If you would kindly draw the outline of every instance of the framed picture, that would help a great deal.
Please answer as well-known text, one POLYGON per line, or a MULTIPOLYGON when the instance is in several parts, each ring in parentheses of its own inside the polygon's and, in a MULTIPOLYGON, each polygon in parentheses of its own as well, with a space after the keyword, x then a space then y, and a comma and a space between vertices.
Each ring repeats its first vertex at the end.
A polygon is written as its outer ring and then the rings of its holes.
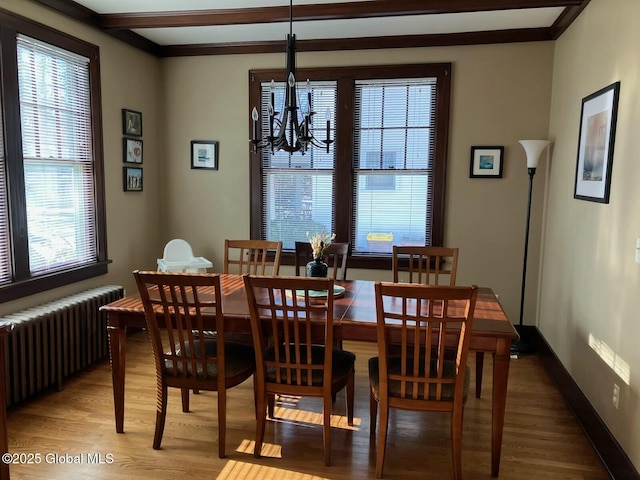
POLYGON ((203 169, 218 170, 218 141, 211 141, 195 140, 191 142, 191 169, 203 169))
POLYGON ((123 133, 125 135, 140 137, 142 136, 142 113, 140 112, 127 109, 122 109, 123 133))
POLYGON ((123 191, 143 191, 143 169, 138 167, 128 167, 124 166, 123 169, 123 191))
POLYGON ((471 146, 470 171, 470 178, 502 178, 504 150, 504 146, 471 146))
POLYGON ((620 82, 616 82, 586 97, 582 101, 574 194, 574 198, 584 200, 602 203, 609 203, 611 176, 620 85, 620 82))
POLYGON ((133 139, 129 138, 123 138, 123 161, 126 163, 143 164, 143 144, 142 140, 133 139))

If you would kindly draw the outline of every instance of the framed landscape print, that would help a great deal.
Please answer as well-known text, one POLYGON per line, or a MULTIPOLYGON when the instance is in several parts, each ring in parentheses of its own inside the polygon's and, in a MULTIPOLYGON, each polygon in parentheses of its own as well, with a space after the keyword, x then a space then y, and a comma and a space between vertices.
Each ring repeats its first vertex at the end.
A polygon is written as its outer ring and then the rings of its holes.
POLYGON ((191 169, 203 169, 218 170, 218 141, 193 140, 195 141, 191 141, 191 169))
POLYGON ((574 198, 601 203, 609 203, 610 189, 618 105, 620 82, 616 82, 586 97, 582 101, 575 182, 574 193, 574 198))
POLYGON ((471 146, 470 173, 470 178, 501 178, 503 169, 504 146, 471 146))

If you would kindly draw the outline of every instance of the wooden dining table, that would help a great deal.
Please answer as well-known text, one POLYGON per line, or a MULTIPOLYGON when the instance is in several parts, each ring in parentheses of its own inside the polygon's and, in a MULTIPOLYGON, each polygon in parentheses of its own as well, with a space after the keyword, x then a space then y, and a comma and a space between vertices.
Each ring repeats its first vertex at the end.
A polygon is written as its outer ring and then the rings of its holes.
MULTIPOLYGON (((498 477, 499 471, 510 359, 511 341, 519 336, 509 321, 491 288, 480 288, 475 310, 470 348, 478 352, 490 352, 493 356, 491 454, 491 472, 494 477, 498 477)), ((144 308, 138 294, 131 295, 101 307, 101 311, 107 313, 108 319, 107 325, 110 347, 116 431, 120 434, 124 432, 125 369, 127 327, 146 328, 144 308)), ((334 321, 338 326, 342 340, 376 342, 376 311, 374 287, 375 282, 362 280, 335 281, 346 289, 344 294, 334 299, 334 321)), ((249 309, 242 276, 235 274, 221 274, 222 304, 226 331, 250 333, 249 309)), ((212 315, 210 329, 214 330, 215 319, 212 315)))

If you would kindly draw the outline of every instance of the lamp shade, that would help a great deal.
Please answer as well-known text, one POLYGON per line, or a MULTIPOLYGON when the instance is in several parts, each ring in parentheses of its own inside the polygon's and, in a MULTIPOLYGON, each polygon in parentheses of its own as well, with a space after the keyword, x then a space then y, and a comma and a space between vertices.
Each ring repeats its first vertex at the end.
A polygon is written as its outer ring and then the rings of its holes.
POLYGON ((544 149, 550 142, 546 140, 520 140, 519 142, 525 150, 527 159, 527 168, 537 168, 538 163, 540 155, 544 149))

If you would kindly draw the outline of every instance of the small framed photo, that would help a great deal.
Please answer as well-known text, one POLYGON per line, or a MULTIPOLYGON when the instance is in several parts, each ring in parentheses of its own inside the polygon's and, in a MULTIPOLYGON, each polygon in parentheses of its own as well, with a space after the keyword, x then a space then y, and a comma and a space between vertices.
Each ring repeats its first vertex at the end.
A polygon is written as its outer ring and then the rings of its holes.
POLYGON ((218 170, 218 142, 216 141, 193 140, 191 143, 191 169, 203 169, 218 170))
POLYGON ((470 178, 502 178, 504 150, 504 146, 471 146, 470 173, 470 178))
POLYGON ((127 138, 123 138, 123 160, 125 163, 142 164, 143 162, 143 141, 135 139, 127 138))
POLYGON ((142 137, 142 113, 137 111, 126 109, 122 109, 123 134, 129 136, 142 137))
POLYGON ((128 167, 124 166, 123 169, 123 191, 143 191, 143 169, 138 167, 128 167))
POLYGON ((601 203, 609 203, 617 114, 620 86, 620 82, 616 82, 586 97, 582 101, 574 194, 574 198, 584 200, 601 203))

